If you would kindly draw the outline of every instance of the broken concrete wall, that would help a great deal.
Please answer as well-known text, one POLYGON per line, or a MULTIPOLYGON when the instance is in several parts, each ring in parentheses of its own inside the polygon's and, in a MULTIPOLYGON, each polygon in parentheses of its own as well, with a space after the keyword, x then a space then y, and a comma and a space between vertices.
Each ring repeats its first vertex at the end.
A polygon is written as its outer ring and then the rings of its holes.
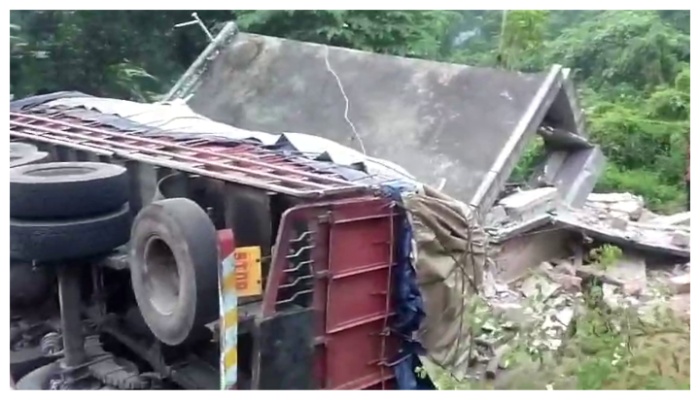
POLYGON ((569 243, 575 237, 572 233, 558 229, 544 229, 540 232, 530 232, 526 234, 514 237, 493 245, 493 260, 495 264, 494 274, 497 280, 507 282, 518 279, 526 274, 530 269, 539 265, 543 262, 568 256, 570 252, 569 243))
POLYGON ((564 203, 572 207, 580 207, 585 203, 586 199, 594 188, 596 183, 602 172, 602 168, 605 162, 605 158, 599 146, 597 146, 587 149, 581 149, 570 153, 564 162, 555 179, 555 185, 563 195, 562 199, 564 203))
POLYGON ((460 200, 485 209, 489 208, 518 160, 525 144, 545 116, 555 123, 559 120, 568 128, 580 125, 581 110, 566 110, 573 104, 568 93, 559 94, 564 80, 561 68, 557 66, 544 73, 530 74, 374 54, 365 52, 241 33, 209 62, 188 105, 196 111, 215 120, 246 129, 266 131, 272 133, 301 132, 322 136, 359 150, 364 147, 369 155, 390 160, 404 167, 427 185, 435 185, 446 179, 445 192, 460 200), (554 98, 560 98, 560 104, 550 110, 554 98))
POLYGON ((586 128, 586 122, 584 110, 579 105, 578 97, 571 76, 571 71, 568 67, 562 70, 563 82, 562 87, 545 118, 543 124, 554 127, 558 127, 567 131, 575 133, 581 137, 585 138, 588 136, 586 128))

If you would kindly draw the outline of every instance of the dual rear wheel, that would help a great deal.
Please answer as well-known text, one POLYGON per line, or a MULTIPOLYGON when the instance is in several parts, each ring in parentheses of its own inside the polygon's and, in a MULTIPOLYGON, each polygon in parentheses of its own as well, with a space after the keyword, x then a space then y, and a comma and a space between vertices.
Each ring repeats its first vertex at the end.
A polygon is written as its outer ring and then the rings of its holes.
MULTIPOLYGON (((11 169, 11 236, 11 258, 25 261, 24 265, 38 265, 43 268, 104 256, 118 247, 128 243, 132 286, 139 309, 147 325, 156 338, 167 345, 174 346, 198 339, 206 324, 219 318, 218 289, 218 269, 219 265, 218 244, 216 231, 208 215, 193 201, 183 198, 160 200, 147 205, 133 218, 128 202, 129 192, 128 175, 123 167, 111 164, 87 162, 61 162, 17 166, 11 169)), ((42 369, 26 376, 32 383, 46 372, 42 369)), ((20 389, 27 385, 27 380, 21 380, 17 385, 20 389)))

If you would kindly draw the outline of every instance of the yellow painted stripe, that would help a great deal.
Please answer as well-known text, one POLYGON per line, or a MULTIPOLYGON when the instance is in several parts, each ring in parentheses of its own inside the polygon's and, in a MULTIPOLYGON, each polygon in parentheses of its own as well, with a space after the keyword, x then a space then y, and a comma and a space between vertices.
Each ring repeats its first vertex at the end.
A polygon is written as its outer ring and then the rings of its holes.
POLYGON ((226 311, 225 315, 224 316, 224 327, 234 327, 237 325, 238 321, 238 317, 237 308, 233 308, 233 309, 226 311))
POLYGON ((232 272, 225 276, 224 279, 223 286, 224 292, 228 292, 228 290, 235 290, 236 288, 236 276, 235 272, 232 272))
POLYGON ((226 352, 224 360, 224 367, 227 369, 236 366, 237 362, 237 349, 235 348, 226 352))

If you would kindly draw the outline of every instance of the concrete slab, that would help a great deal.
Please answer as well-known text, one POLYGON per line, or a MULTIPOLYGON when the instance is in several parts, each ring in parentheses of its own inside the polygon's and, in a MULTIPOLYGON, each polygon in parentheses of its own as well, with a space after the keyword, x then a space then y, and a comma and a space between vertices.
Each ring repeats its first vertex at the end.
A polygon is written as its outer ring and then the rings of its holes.
POLYGON ((519 191, 511 195, 500 200, 498 204, 504 207, 509 217, 513 218, 524 219, 525 214, 532 213, 534 215, 549 211, 555 207, 554 201, 557 196, 557 192, 556 188, 550 187, 546 187, 530 190, 519 191))
MULTIPOLYGON (((188 104, 196 111, 215 120, 246 129, 276 133, 301 132, 322 136, 359 150, 364 147, 369 155, 389 160, 403 166, 425 184, 435 185, 446 179, 445 192, 462 201, 490 206, 515 165, 528 138, 533 136, 544 116, 558 119, 547 111, 561 89, 563 76, 559 65, 543 73, 530 74, 397 57, 262 36, 240 33, 232 43, 224 47, 208 64, 188 104)), ((562 119, 569 130, 575 129, 576 111, 570 111, 562 119)), ((557 106, 560 113, 565 113, 569 103, 557 106)), ((569 101, 564 92, 561 101, 569 101)))
POLYGON ((653 226, 647 227, 637 223, 630 222, 625 230, 614 229, 610 224, 608 216, 598 216, 578 210, 570 209, 566 210, 559 210, 557 214, 551 217, 555 225, 566 229, 580 232, 594 239, 609 243, 618 245, 624 249, 634 249, 654 254, 674 256, 686 260, 690 258, 690 248, 684 245, 688 236, 681 232, 668 232, 653 226), (674 244, 673 237, 674 233, 679 236, 674 244), (680 236, 685 236, 681 240, 680 236))
POLYGON ((624 284, 637 283, 644 285, 646 282, 647 277, 646 270, 646 260, 644 256, 633 252, 625 252, 615 264, 611 266, 605 271, 605 275, 620 281, 624 284))
POLYGON ((690 211, 686 211, 688 212, 679 213, 667 216, 658 216, 651 220, 647 222, 651 224, 668 225, 678 225, 689 226, 690 224, 691 215, 690 211))
POLYGON ((539 266, 542 262, 565 257, 569 255, 568 243, 572 240, 573 236, 569 231, 556 229, 536 232, 510 238, 499 243, 494 249, 493 261, 496 265, 495 272, 497 281, 507 282, 516 280, 526 275, 530 269, 539 266))
POLYGON ((562 196, 563 203, 572 207, 581 207, 585 203, 586 199, 593 189, 597 181, 603 170, 606 159, 599 146, 595 146, 591 148, 578 150, 570 153, 557 173, 555 180, 555 184, 562 196))

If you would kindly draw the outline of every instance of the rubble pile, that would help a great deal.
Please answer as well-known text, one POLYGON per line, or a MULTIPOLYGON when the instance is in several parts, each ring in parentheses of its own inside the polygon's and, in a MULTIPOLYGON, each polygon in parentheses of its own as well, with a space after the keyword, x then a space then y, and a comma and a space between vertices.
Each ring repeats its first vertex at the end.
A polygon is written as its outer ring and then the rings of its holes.
POLYGON ((615 244, 682 257, 690 257, 690 212, 685 212, 669 216, 660 216, 646 209, 642 198, 628 193, 591 193, 582 208, 572 208, 559 201, 556 190, 552 188, 539 188, 532 190, 522 190, 502 199, 493 207, 485 218, 486 229, 497 243, 547 225, 552 225, 566 230, 579 232, 596 239, 615 244))
MULTIPOLYGON (((587 285, 601 286, 603 303, 612 309, 624 308, 637 312, 640 317, 653 319, 659 307, 670 309, 683 319, 690 320, 690 212, 663 217, 647 210, 641 197, 626 193, 591 194, 583 207, 574 209, 559 204, 555 191, 542 188, 531 191, 520 191, 500 201, 486 218, 487 228, 497 251, 494 257, 496 265, 501 260, 510 260, 506 267, 495 265, 493 278, 485 280, 483 294, 496 321, 485 324, 483 341, 491 343, 503 341, 504 336, 513 336, 526 327, 541 332, 531 346, 552 350, 560 347, 572 322, 583 305, 583 294, 587 285), (526 248, 528 241, 543 240, 550 245, 526 248), (558 246, 565 256, 551 259, 552 246, 558 246), (552 236, 565 237, 562 241, 551 241, 552 236), (610 250, 608 255, 599 249, 610 250), (518 260, 528 265, 517 265, 518 260), (515 274, 510 269, 519 269, 515 274)), ((497 351, 492 351, 492 358, 500 358, 497 351)))
POLYGON ((581 278, 569 273, 571 265, 565 262, 558 264, 543 262, 534 273, 522 281, 509 286, 501 286, 487 299, 495 318, 500 322, 501 328, 514 329, 526 328, 528 330, 540 330, 540 336, 531 345, 555 351, 561 345, 561 341, 574 317, 577 308, 581 306, 580 291, 581 278))
POLYGON ((477 360, 482 361, 471 370, 470 377, 477 379, 498 379, 498 371, 508 369, 504 358, 516 345, 518 336, 527 335, 528 351, 535 352, 557 351, 570 335, 573 321, 584 312, 584 285, 593 283, 602 287, 604 303, 613 310, 622 308, 635 312, 646 322, 653 322, 659 310, 670 310, 683 320, 690 320, 690 284, 689 263, 676 265, 672 270, 647 270, 644 258, 635 253, 624 254, 614 265, 604 268, 595 264, 583 264, 574 257, 543 262, 521 280, 508 285, 494 281, 490 285, 486 282, 484 295, 488 304, 491 318, 482 325, 482 333, 476 342, 491 346, 486 351, 480 351, 477 360))
POLYGON ((610 217, 624 219, 628 221, 638 221, 644 217, 644 219, 649 219, 657 216, 644 208, 644 200, 640 196, 636 196, 629 193, 593 193, 589 195, 583 208, 598 214, 606 214, 610 217))
POLYGON ((605 206, 599 203, 594 206, 588 205, 581 209, 561 208, 554 220, 560 224, 574 228, 578 228, 592 236, 597 236, 606 241, 621 244, 628 243, 635 247, 661 251, 680 256, 689 255, 690 235, 690 227, 678 224, 670 224, 663 221, 679 217, 673 216, 662 218, 657 217, 645 222, 638 221, 645 213, 644 208, 630 201, 630 202, 615 203, 605 206))

